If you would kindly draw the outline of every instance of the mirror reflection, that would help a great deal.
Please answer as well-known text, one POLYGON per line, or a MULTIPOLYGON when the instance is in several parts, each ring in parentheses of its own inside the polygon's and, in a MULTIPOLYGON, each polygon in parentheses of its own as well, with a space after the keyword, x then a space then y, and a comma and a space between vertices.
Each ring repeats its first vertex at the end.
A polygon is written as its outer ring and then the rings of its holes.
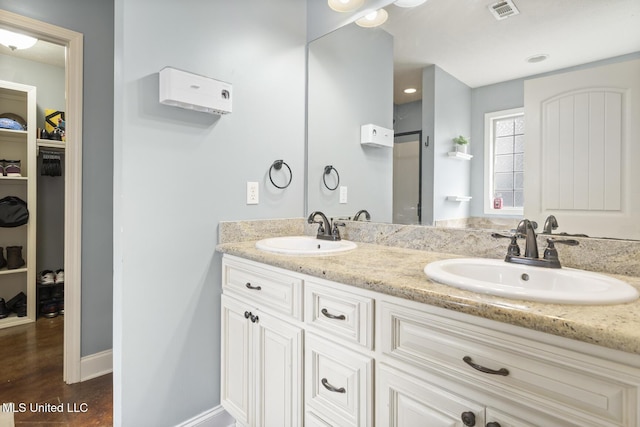
MULTIPOLYGON (((563 210, 527 209, 527 182, 539 180, 540 175, 527 174, 525 149, 540 149, 537 142, 526 140, 525 82, 565 72, 574 72, 613 63, 630 63, 640 57, 640 5, 632 0, 623 0, 605 4, 594 0, 557 2, 547 0, 510 3, 517 13, 498 20, 490 2, 431 0, 416 8, 401 8, 391 4, 385 7, 390 17, 380 28, 362 28, 352 23, 309 43, 308 165, 307 212, 319 209, 334 217, 351 217, 360 209, 368 209, 374 222, 511 229, 530 211, 541 228, 548 214, 554 214, 560 224, 556 231, 589 235, 589 230, 573 230, 563 210), (394 130, 396 137, 393 149, 361 144, 361 125, 372 124, 394 130), (330 192, 321 184, 324 165, 332 165, 340 171, 340 188, 330 192), (469 144, 458 145, 453 140, 462 136, 469 144)), ((624 236, 600 230, 598 236, 640 238, 640 230, 637 226, 624 236)), ((620 144, 630 147, 638 137, 637 133, 620 144)), ((616 214, 639 217, 640 212, 632 210, 616 214)), ((636 159, 640 153, 632 150, 626 154, 636 159)), ((625 164, 619 164, 620 174, 624 174, 625 164)))

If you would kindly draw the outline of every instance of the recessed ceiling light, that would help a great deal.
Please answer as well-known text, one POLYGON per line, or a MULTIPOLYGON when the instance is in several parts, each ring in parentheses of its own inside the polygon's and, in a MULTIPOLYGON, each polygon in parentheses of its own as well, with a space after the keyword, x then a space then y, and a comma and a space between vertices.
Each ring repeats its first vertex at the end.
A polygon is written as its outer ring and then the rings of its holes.
POLYGON ((527 58, 526 61, 529 63, 538 63, 544 61, 549 58, 549 55, 547 54, 537 54, 527 58))
POLYGON ((426 2, 428 0, 397 0, 394 4, 399 7, 408 8, 415 7, 420 5, 426 2))
POLYGON ((417 89, 415 88, 407 88, 406 90, 405 88, 403 92, 407 94, 412 94, 417 92, 417 89))
POLYGON ((340 12, 350 12, 356 10, 364 4, 364 0, 328 0, 329 7, 335 11, 340 12))
POLYGON ((357 25, 362 27, 369 28, 376 27, 383 24, 388 19, 388 14, 385 9, 380 9, 375 11, 371 11, 367 13, 361 18, 355 21, 357 25))

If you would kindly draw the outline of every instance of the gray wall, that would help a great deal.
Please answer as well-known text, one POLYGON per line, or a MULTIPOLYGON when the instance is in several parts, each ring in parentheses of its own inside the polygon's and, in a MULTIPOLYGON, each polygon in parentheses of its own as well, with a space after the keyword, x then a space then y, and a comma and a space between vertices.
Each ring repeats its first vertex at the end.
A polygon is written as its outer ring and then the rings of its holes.
POLYGON ((470 162, 448 157, 448 153, 454 150, 452 139, 459 135, 470 136, 470 122, 471 89, 437 66, 426 67, 423 73, 423 139, 430 135, 430 146, 423 150, 423 208, 422 223, 431 225, 438 220, 465 218, 469 216, 469 204, 465 202, 454 202, 446 200, 447 196, 453 195, 470 196, 470 162))
POLYGON ((116 0, 116 53, 114 174, 114 421, 117 426, 173 426, 219 404, 221 256, 215 252, 219 221, 303 216, 304 187, 306 3, 292 0, 176 1, 116 0), (158 72, 166 65, 233 83, 233 113, 222 116, 215 116, 158 104, 158 72), (286 190, 278 190, 269 183, 267 172, 273 160, 284 159, 293 170, 293 181, 286 190), (246 181, 259 181, 259 205, 246 205, 246 181))
POLYGON ((83 162, 82 247, 82 357, 109 349, 112 345, 112 234, 113 106, 113 0, 56 0, 55 4, 45 0, 34 0, 19 2, 12 0, 0 0, 0 8, 84 34, 83 162))
MULTIPOLYGON (((364 146, 360 144, 361 125, 372 123, 389 129, 393 128, 393 45, 392 36, 380 29, 367 29, 351 24, 314 41, 309 45, 308 132, 308 164, 307 168, 308 184, 307 203, 309 212, 319 210, 330 216, 352 217, 359 209, 367 209, 375 222, 391 222, 392 215, 393 152, 391 148, 364 146), (339 203, 339 189, 332 191, 324 187, 323 172, 326 165, 333 165, 340 173, 340 185, 348 188, 348 200, 346 204, 339 203)), ((333 174, 327 178, 328 187, 334 187, 338 182, 333 174)))

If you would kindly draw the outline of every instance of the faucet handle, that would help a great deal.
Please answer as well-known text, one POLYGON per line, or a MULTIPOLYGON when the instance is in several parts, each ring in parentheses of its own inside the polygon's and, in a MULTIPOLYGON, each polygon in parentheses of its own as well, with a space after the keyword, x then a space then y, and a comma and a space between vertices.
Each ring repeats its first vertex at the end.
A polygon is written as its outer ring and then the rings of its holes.
POLYGON ((332 234, 334 236, 334 240, 340 240, 340 232, 338 228, 338 226, 345 226, 347 225, 343 222, 334 221, 333 223, 332 234))
POLYGON ((519 246, 517 242, 518 237, 522 237, 517 233, 510 236, 498 233, 492 233, 491 236, 495 238, 506 238, 511 240, 507 250, 507 256, 520 256, 521 252, 519 246))
POLYGON ((555 247, 555 243, 565 244, 571 246, 576 246, 580 243, 576 240, 570 239, 566 239, 558 240, 551 238, 546 239, 548 245, 544 252, 543 258, 546 260, 555 261, 559 264, 558 253, 555 247))

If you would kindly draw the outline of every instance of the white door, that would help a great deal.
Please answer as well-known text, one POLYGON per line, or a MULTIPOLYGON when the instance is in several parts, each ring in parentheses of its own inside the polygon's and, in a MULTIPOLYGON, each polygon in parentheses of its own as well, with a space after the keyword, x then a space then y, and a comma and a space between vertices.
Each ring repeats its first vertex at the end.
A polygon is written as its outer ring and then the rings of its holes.
POLYGON ((250 327, 251 323, 244 314, 248 306, 222 294, 221 315, 221 404, 239 423, 249 424, 251 412, 250 378, 251 374, 251 342, 250 327))
POLYGON ((377 427, 414 427, 418 426, 447 427, 485 426, 484 407, 476 403, 465 399, 433 384, 420 380, 413 376, 381 364, 377 371, 378 381, 376 410, 377 414, 376 423, 377 427))
POLYGON ((420 143, 417 133, 414 140, 399 143, 397 137, 393 149, 393 223, 398 224, 419 224, 420 182, 420 143))
POLYGON ((302 425, 303 403, 303 371, 302 332, 301 328, 294 326, 267 314, 257 312, 252 320, 252 328, 256 369, 255 374, 256 427, 296 427, 302 425))
POLYGON ((558 218, 559 225, 558 232, 581 233, 594 237, 640 238, 640 193, 637 186, 640 181, 640 119, 640 60, 634 60, 525 81, 525 217, 542 224, 548 215, 553 214, 558 218))

